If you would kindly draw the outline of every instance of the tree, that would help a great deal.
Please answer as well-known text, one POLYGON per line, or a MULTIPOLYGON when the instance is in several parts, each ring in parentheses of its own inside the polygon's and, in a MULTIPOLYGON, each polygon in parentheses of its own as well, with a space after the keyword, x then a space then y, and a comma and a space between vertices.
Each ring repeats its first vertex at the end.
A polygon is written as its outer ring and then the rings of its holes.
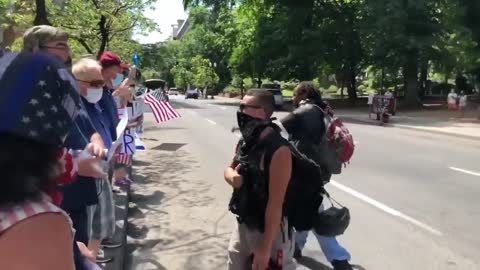
POLYGON ((86 52, 100 56, 110 45, 111 41, 115 38, 130 38, 134 30, 141 31, 153 29, 154 23, 143 15, 145 10, 152 7, 152 4, 157 0, 125 0, 120 3, 116 0, 71 0, 61 7, 51 4, 53 24, 68 30, 71 34, 73 39, 83 46, 86 52))
POLYGON ((35 25, 51 25, 50 21, 48 19, 46 5, 45 0, 35 0, 36 7, 35 12, 34 26, 35 25))
POLYGON ((207 97, 207 88, 214 85, 218 83, 219 78, 214 69, 215 64, 206 59, 199 55, 196 55, 192 60, 192 65, 193 83, 198 87, 204 88, 204 97, 207 97))
POLYGON ((143 70, 144 68, 154 70, 158 78, 165 79, 168 85, 174 85, 174 77, 171 71, 177 62, 177 56, 179 52, 180 42, 175 40, 169 42, 154 44, 149 44, 143 45, 140 53, 141 59, 141 66, 143 70))
POLYGON ((193 73, 189 70, 191 70, 190 65, 186 60, 182 59, 172 68, 171 73, 173 74, 174 78, 175 86, 178 88, 188 89, 188 88, 193 82, 193 73))

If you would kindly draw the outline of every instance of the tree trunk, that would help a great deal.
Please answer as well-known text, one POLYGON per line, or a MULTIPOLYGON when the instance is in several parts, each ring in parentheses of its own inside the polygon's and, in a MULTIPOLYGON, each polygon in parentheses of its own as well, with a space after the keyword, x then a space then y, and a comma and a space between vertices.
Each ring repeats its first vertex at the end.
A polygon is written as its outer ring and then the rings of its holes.
POLYGON ((425 95, 427 91, 428 70, 428 61, 425 61, 421 63, 420 77, 419 92, 419 98, 423 98, 425 95))
POLYGON ((348 97, 352 105, 354 105, 357 98, 356 83, 356 78, 355 67, 353 66, 352 65, 349 69, 347 88, 348 97))
POLYGON ((48 18, 46 8, 45 0, 35 0, 36 6, 36 13, 34 21, 34 24, 35 26, 40 25, 51 25, 51 24, 48 20, 48 18))
POLYGON ((419 105, 418 86, 418 50, 410 50, 406 55, 406 61, 405 66, 403 71, 405 80, 405 105, 414 107, 419 105))
POLYGON ((385 71, 384 73, 385 68, 386 67, 382 66, 381 73, 381 84, 380 88, 383 94, 384 90, 384 86, 385 76, 385 71))
POLYGON ((104 52, 109 40, 109 32, 107 28, 106 16, 102 15, 98 24, 99 26, 100 33, 101 37, 101 42, 98 53, 97 54, 97 58, 101 58, 100 57, 103 53, 104 52))
POLYGON ((257 87, 260 88, 261 88, 262 82, 261 77, 261 73, 258 73, 257 82, 257 87))

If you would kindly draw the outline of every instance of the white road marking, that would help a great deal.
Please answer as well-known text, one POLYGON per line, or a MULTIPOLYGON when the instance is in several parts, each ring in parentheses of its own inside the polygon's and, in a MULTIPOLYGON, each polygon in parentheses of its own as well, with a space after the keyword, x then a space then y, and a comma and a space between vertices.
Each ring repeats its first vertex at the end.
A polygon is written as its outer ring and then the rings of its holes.
POLYGON ((348 187, 333 180, 329 182, 337 188, 365 202, 391 215, 402 219, 427 231, 431 233, 440 236, 444 234, 436 229, 419 221, 388 206, 367 196, 348 187))
POLYGON ((216 125, 217 123, 215 121, 208 119, 206 119, 207 121, 213 125, 216 125))
POLYGON ((227 110, 227 108, 223 106, 221 106, 220 109, 225 110, 227 110))
POLYGON ((480 173, 467 170, 455 167, 449 167, 449 169, 460 172, 468 174, 475 176, 480 176, 480 173))

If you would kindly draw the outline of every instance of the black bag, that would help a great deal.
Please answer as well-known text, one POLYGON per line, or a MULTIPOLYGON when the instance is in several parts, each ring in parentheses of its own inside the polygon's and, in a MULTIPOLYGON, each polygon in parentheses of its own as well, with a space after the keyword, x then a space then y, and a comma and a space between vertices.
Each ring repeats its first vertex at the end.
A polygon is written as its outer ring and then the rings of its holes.
MULTIPOLYGON (((298 231, 311 230, 315 221, 315 217, 318 215, 318 211, 323 199, 322 192, 324 183, 322 180, 322 170, 320 166, 303 154, 298 151, 293 145, 289 144, 288 145, 292 153, 292 173, 288 188, 286 193, 284 207, 284 215, 288 218, 289 224, 298 231)), ((265 151, 265 168, 269 168, 273 153, 277 148, 272 149, 268 142, 269 136, 262 140, 265 151)))
POLYGON ((345 207, 335 200, 331 198, 328 192, 324 191, 325 196, 329 199, 332 206, 316 215, 313 224, 314 224, 313 228, 315 232, 319 235, 329 237, 335 237, 343 234, 349 225, 350 221, 350 216, 349 209, 345 207), (339 207, 341 208, 335 207, 334 201, 339 207))

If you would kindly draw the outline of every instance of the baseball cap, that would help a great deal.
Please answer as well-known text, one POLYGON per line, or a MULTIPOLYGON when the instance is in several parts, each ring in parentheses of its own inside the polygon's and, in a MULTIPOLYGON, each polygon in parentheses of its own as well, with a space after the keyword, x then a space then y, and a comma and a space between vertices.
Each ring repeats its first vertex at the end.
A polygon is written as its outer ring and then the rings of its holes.
POLYGON ((68 34, 64 31, 58 28, 53 27, 48 25, 40 25, 29 28, 24 34, 23 39, 23 51, 31 51, 35 48, 43 46, 52 41, 68 41, 68 34))
POLYGON ((99 61, 102 67, 102 68, 106 68, 114 66, 118 66, 122 68, 123 69, 128 69, 129 67, 127 64, 123 63, 118 55, 112 52, 107 51, 101 54, 99 61))

